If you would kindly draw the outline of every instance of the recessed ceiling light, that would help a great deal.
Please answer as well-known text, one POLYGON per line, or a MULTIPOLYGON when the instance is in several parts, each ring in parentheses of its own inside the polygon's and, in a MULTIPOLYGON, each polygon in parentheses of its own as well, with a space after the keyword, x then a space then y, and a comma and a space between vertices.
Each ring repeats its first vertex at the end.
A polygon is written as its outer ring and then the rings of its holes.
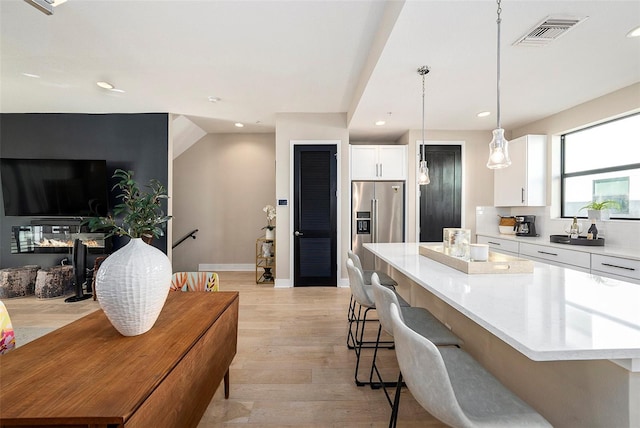
POLYGON ((31 78, 40 78, 41 76, 36 74, 28 73, 22 73, 23 76, 31 78))
POLYGON ((125 93, 125 91, 121 89, 113 88, 109 90, 112 92, 123 93, 125 93))
POLYGON ((382 126, 386 124, 387 123, 383 120, 379 120, 375 122, 375 125, 378 126, 382 126))
POLYGON ((233 125, 239 128, 241 128, 245 126, 242 123, 238 122, 233 125))
POLYGON ((479 118, 490 116, 491 112, 487 111, 484 111, 477 113, 477 117, 481 117, 479 118))
POLYGON ((98 84, 96 85, 104 89, 108 89, 110 90, 115 88, 115 86, 108 82, 104 81, 99 81, 95 83, 98 84))
POLYGON ((640 26, 638 26, 627 33, 626 37, 631 38, 636 37, 640 37, 640 26))
POLYGON ((213 96, 209 96, 208 99, 209 102, 216 103, 222 100, 221 99, 221 98, 213 96))

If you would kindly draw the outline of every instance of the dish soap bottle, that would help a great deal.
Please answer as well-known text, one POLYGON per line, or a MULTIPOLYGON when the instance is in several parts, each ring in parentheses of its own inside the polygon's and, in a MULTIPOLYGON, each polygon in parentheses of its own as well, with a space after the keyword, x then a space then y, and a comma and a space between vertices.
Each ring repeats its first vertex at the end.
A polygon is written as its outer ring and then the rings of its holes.
POLYGON ((574 216, 572 226, 571 224, 570 231, 570 238, 573 239, 578 239, 579 233, 579 226, 577 222, 577 217, 574 216))
POLYGON ((597 240, 598 230, 596 226, 596 221, 592 219, 592 223, 588 230, 587 237, 587 239, 596 240, 596 238, 597 240))

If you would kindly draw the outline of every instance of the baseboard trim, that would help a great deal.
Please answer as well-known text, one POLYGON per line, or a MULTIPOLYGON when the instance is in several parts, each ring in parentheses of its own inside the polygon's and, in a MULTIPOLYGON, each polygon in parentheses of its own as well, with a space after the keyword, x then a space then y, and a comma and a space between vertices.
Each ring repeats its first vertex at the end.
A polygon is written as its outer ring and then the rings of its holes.
POLYGON ((280 279, 276 278, 275 281, 274 288, 291 288, 293 287, 292 283, 290 279, 280 279))
MULTIPOLYGON (((198 270, 201 271, 219 271, 217 272, 227 271, 250 272, 255 270, 255 265, 251 264, 209 264, 203 263, 198 265, 198 270)), ((275 278, 274 288, 292 288, 293 284, 292 280, 288 278, 283 278, 281 279, 275 278)), ((348 278, 339 278, 338 281, 337 287, 342 288, 348 288, 349 286, 348 278)))
POLYGON ((255 271, 255 264, 209 264, 203 263, 198 265, 198 270, 201 271, 255 271))

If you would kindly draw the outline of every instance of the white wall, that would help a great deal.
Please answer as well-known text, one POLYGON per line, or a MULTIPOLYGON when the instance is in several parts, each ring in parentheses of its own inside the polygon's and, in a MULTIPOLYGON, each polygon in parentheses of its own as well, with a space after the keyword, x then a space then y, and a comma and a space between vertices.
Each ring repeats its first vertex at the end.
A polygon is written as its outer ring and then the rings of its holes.
POLYGON ((339 229, 338 278, 346 278, 344 263, 346 252, 350 247, 349 220, 350 213, 348 157, 349 151, 348 143, 349 139, 345 113, 283 113, 277 115, 276 128, 276 199, 288 199, 288 206, 277 206, 276 233, 276 256, 277 264, 276 287, 286 287, 293 286, 292 271, 292 240, 293 232, 291 224, 292 196, 291 191, 292 176, 291 171, 291 149, 292 141, 339 141, 339 180, 338 186, 340 190, 339 201, 339 229))
POLYGON ((190 239, 173 250, 173 271, 196 271, 201 264, 209 265, 208 269, 223 270, 253 270, 255 261, 255 240, 265 234, 261 228, 267 224, 266 215, 261 209, 267 204, 275 205, 275 134, 208 134, 175 159, 173 165, 173 236, 175 241, 194 229, 199 229, 196 240, 190 239))

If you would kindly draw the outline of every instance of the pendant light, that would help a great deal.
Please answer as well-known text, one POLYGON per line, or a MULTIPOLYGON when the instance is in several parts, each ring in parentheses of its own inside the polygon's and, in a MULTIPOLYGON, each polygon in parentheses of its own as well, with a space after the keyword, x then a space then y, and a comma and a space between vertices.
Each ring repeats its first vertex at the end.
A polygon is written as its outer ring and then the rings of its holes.
POLYGON ((429 172, 427 165, 426 157, 425 140, 425 76, 430 70, 428 66, 422 66, 417 69, 418 74, 422 76, 422 140, 420 148, 420 160, 419 164, 418 185, 425 185, 430 183, 429 172))
POLYGON ((508 142, 504 136, 504 129, 501 128, 500 92, 500 45, 501 7, 501 0, 497 0, 497 85, 497 127, 493 131, 493 137, 490 143, 490 152, 489 159, 486 166, 491 169, 498 169, 505 168, 512 164, 508 152, 508 142))

